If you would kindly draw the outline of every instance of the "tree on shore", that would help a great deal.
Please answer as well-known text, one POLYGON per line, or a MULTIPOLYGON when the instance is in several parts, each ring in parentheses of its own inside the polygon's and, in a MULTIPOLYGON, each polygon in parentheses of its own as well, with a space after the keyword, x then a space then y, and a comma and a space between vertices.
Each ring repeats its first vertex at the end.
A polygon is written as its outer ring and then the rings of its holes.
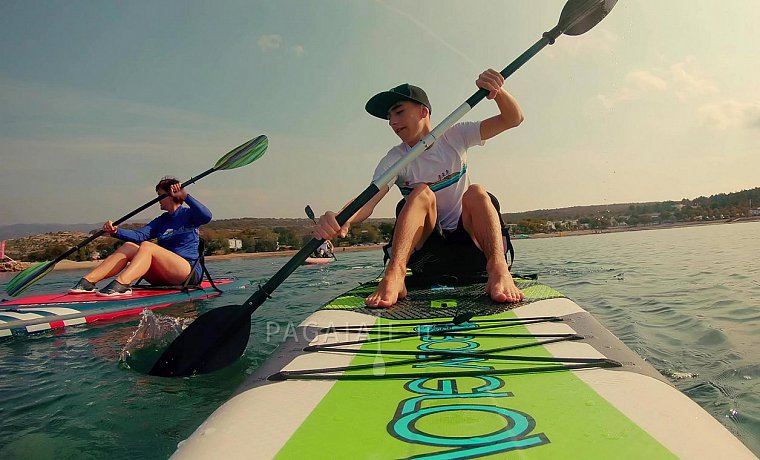
MULTIPOLYGON (((708 220, 733 219, 751 216, 751 208, 760 208, 760 187, 739 192, 656 203, 630 204, 564 208, 559 210, 543 210, 511 215, 516 217, 510 220, 508 213, 503 216, 514 234, 529 234, 582 229, 603 229, 613 225, 642 226, 670 222, 694 222, 708 220)), ((201 228, 201 235, 206 241, 206 254, 224 254, 236 251, 230 247, 229 240, 235 238, 242 240, 242 252, 272 252, 283 246, 299 249, 311 239, 312 223, 306 219, 260 219, 246 218, 215 221, 201 228)), ((80 242, 86 234, 75 232, 56 232, 8 240, 7 251, 15 259, 23 261, 39 261, 52 260, 80 242)), ((353 227, 347 237, 333 241, 335 245, 373 244, 390 240, 393 228, 393 221, 389 219, 370 219, 353 227)), ((115 238, 103 237, 72 255, 71 260, 88 260, 97 254, 101 258, 108 256, 123 243, 115 238)), ((140 227, 140 224, 125 224, 126 228, 140 227)))

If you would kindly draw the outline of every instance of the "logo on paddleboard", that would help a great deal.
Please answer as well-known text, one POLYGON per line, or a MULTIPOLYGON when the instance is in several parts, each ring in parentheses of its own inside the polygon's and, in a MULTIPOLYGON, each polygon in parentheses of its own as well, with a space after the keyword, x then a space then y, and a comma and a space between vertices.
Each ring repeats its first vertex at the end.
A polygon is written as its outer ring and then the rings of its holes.
MULTIPOLYGON (((495 376, 459 376, 461 377, 421 378, 405 383, 404 388, 413 395, 399 403, 394 417, 387 426, 390 434, 396 438, 405 442, 436 447, 442 449, 417 456, 413 458, 472 458, 539 446, 551 442, 543 433, 533 433, 537 423, 530 415, 520 411, 504 407, 499 402, 515 395, 505 389, 505 381, 495 376)), ((422 352, 417 358, 426 358, 430 352, 443 349, 463 352, 463 356, 417 364, 415 368, 432 367, 456 371, 491 370, 495 367, 486 364, 487 359, 465 355, 466 351, 480 347, 472 336, 421 336, 422 344, 417 348, 422 352)))

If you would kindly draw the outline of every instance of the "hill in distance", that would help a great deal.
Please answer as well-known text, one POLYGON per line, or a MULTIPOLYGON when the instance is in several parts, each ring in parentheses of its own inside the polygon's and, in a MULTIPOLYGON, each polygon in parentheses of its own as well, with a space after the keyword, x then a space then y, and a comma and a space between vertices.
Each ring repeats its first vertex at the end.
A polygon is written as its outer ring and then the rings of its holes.
POLYGON ((627 212, 631 206, 653 206, 660 202, 643 202, 641 203, 623 203, 598 205, 576 206, 563 208, 549 209, 543 209, 530 211, 511 213, 502 213, 506 221, 511 222, 515 222, 527 219, 543 219, 555 221, 560 220, 573 219, 582 216, 586 216, 600 214, 608 211, 612 214, 619 214, 627 212))
MULTIPOLYGON (((545 209, 522 212, 503 214, 505 221, 514 223, 526 219, 543 219, 555 221, 559 220, 574 219, 582 216, 599 215, 606 213, 613 215, 624 214, 633 207, 649 207, 665 203, 676 203, 682 201, 691 201, 705 208, 722 208, 734 206, 751 207, 754 199, 755 206, 760 205, 760 186, 752 189, 727 194, 723 193, 706 197, 702 196, 692 200, 685 199, 676 201, 662 202, 624 203, 567 207, 554 209, 545 209)), ((215 220, 203 227, 212 230, 241 230, 253 228, 261 228, 292 227, 304 228, 311 227, 314 223, 306 218, 238 218, 232 219, 215 220)), ((103 223, 89 224, 52 224, 26 224, 0 225, 0 240, 17 238, 53 232, 89 232, 100 228, 103 223)), ((369 223, 391 222, 392 218, 370 218, 369 223)), ((130 222, 124 225, 133 228, 142 224, 130 222)))
POLYGON ((72 224, 48 223, 42 224, 24 224, 0 225, 0 240, 11 239, 53 232, 82 232, 87 233, 92 230, 100 229, 103 223, 91 224, 84 223, 72 224))
MULTIPOLYGON (((514 213, 504 213, 505 220, 509 222, 516 222, 523 219, 539 219, 558 220, 575 218, 580 215, 587 215, 607 211, 614 212, 627 210, 630 205, 644 205, 653 203, 627 203, 623 204, 581 206, 544 210, 546 209, 514 213)), ((259 218, 250 217, 242 218, 214 220, 203 227, 210 230, 242 230, 252 228, 273 228, 277 227, 298 228, 306 228, 314 225, 310 219, 304 218, 259 218)), ((43 224, 26 224, 0 225, 0 240, 5 240, 56 232, 77 232, 88 233, 93 230, 99 230, 103 223, 83 223, 73 224, 45 223, 43 224)), ((392 222, 393 218, 369 218, 370 223, 392 222)), ((131 228, 142 224, 129 222, 125 225, 131 228)))

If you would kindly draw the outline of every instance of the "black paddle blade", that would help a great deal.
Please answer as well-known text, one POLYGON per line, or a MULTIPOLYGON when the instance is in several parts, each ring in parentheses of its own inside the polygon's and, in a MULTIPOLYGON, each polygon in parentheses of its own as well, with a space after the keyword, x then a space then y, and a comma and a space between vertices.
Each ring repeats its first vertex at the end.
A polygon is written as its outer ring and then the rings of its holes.
POLYGON ((308 218, 312 220, 313 221, 315 221, 315 215, 312 209, 309 205, 307 205, 304 210, 308 218))
POLYGON ((583 34, 601 22, 616 4, 617 0, 569 0, 564 7, 560 15, 559 26, 562 31, 565 35, 575 36, 583 34))
POLYGON ((241 357, 245 350, 248 342, 251 328, 250 317, 250 311, 239 305, 230 305, 214 309, 200 316, 183 331, 169 346, 150 370, 149 375, 168 377, 176 376, 180 377, 211 372, 226 367, 241 357))

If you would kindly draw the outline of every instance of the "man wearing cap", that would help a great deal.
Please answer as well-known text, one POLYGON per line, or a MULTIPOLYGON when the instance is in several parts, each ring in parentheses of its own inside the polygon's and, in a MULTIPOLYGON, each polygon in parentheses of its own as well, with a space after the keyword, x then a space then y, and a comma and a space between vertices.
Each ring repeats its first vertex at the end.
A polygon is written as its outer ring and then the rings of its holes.
MULTIPOLYGON (((506 130, 518 126, 524 118, 517 102, 502 86, 504 79, 496 70, 488 69, 479 75, 475 85, 489 91, 488 99, 494 100, 499 108, 500 114, 482 121, 457 123, 440 136, 428 150, 403 169, 395 181, 406 201, 398 216, 394 232, 392 253, 383 278, 376 291, 364 300, 368 307, 388 308, 407 295, 405 279, 408 260, 415 249, 419 250, 433 232, 437 231, 448 241, 471 239, 486 256, 488 277, 486 291, 495 302, 518 302, 525 297, 513 281, 505 257, 499 217, 485 188, 480 185, 470 183, 467 174, 467 149, 476 146, 506 130)), ((433 110, 426 94, 420 87, 408 84, 402 84, 390 90, 376 94, 367 103, 365 109, 372 115, 388 121, 390 126, 402 142, 390 150, 377 166, 373 178, 373 182, 408 152, 432 130, 430 116, 433 110)), ((329 211, 321 216, 314 231, 314 237, 329 240, 336 236, 345 237, 351 224, 365 221, 389 190, 389 185, 383 185, 378 193, 341 227, 335 218, 336 213, 329 211)))

